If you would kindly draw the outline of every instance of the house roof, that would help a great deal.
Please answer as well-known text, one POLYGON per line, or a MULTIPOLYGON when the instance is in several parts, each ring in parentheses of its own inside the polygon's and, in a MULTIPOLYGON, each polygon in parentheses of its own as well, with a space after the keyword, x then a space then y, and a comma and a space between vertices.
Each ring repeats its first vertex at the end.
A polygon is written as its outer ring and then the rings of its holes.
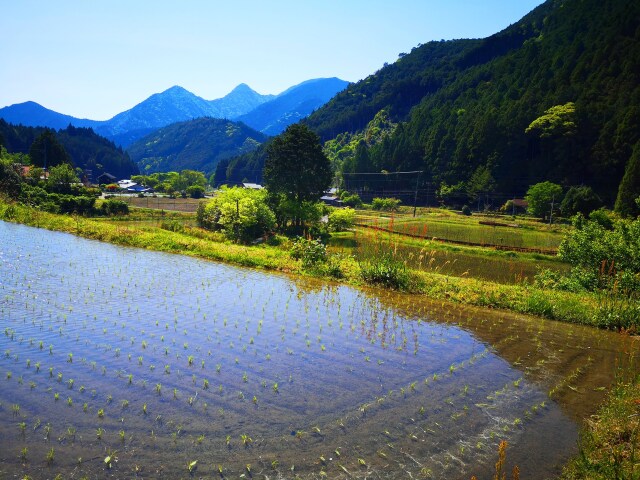
POLYGON ((255 189, 261 189, 265 188, 261 185, 254 183, 250 183, 246 182, 248 183, 242 183, 242 185, 244 188, 255 189))
POLYGON ((528 207, 528 203, 526 200, 522 199, 513 199, 512 202, 515 207, 519 207, 526 208, 528 207))
POLYGON ((103 173, 97 177, 99 179, 104 177, 108 179, 113 182, 114 181, 116 180, 116 177, 106 172, 103 173))

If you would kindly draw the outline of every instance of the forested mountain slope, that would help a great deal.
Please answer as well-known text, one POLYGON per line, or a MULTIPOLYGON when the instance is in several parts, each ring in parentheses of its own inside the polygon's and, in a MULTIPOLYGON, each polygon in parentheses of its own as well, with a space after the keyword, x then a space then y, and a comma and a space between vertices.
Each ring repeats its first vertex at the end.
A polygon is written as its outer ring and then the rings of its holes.
POLYGON ((612 204, 632 150, 640 137, 640 2, 629 0, 548 0, 512 26, 486 39, 433 42, 417 47, 390 65, 345 90, 304 121, 324 139, 345 142, 362 141, 361 162, 349 161, 350 168, 369 172, 413 170, 425 170, 422 180, 437 188, 442 184, 467 186, 483 178, 485 184, 473 187, 509 196, 520 195, 532 184, 542 180, 551 180, 566 186, 584 184, 592 186, 605 201, 612 204), (376 137, 381 141, 373 141, 360 134, 383 108, 392 122, 400 122, 389 135, 376 137))

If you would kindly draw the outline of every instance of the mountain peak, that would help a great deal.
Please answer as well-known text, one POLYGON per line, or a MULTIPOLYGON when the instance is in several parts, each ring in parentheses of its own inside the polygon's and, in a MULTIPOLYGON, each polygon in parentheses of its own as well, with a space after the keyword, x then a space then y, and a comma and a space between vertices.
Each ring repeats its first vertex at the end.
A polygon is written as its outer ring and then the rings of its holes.
POLYGON ((239 83, 230 93, 258 93, 245 83, 239 83))

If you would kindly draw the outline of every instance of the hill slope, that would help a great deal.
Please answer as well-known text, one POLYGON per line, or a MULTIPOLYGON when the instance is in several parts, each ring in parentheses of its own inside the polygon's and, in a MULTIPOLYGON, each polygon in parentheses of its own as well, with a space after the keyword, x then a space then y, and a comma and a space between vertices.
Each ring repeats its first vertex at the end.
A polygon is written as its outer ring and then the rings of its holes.
POLYGON ((220 160, 253 150, 267 139, 265 135, 252 129, 241 123, 221 119, 207 118, 200 118, 191 121, 176 123, 160 129, 144 137, 129 147, 127 152, 145 174, 162 171, 179 171, 185 169, 199 170, 208 174, 213 173, 217 164, 220 160))
POLYGON ((507 198, 522 194, 530 184, 547 179, 567 185, 589 184, 611 205, 633 147, 640 138, 640 3, 626 0, 548 0, 514 25, 486 39, 433 42, 418 47, 377 73, 350 87, 305 120, 325 140, 352 142, 380 110, 385 110, 393 122, 401 122, 392 133, 376 144, 361 136, 365 146, 358 171, 381 171, 424 170, 423 180, 431 182, 431 192, 443 183, 466 188, 488 172, 495 183, 485 182, 486 192, 500 192, 507 198), (563 119, 547 113, 547 128, 527 128, 554 106, 566 109, 563 119), (570 128, 553 128, 554 122, 572 124, 570 128))
MULTIPOLYGON (((56 132, 56 137, 70 157, 74 166, 86 170, 91 170, 93 179, 105 172, 109 173, 119 178, 127 178, 132 175, 138 173, 138 167, 130 158, 128 154, 109 140, 98 135, 89 128, 69 126, 56 132)), ((10 153, 28 153, 31 146, 35 139, 46 130, 41 127, 29 127, 12 125, 0 118, 0 142, 10 153)))

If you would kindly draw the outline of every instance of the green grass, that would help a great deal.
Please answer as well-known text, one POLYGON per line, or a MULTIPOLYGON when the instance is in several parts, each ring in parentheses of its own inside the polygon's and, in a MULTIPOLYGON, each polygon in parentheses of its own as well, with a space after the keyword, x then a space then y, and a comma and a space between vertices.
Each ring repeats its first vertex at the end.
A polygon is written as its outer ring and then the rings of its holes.
POLYGON ((589 420, 582 429, 578 455, 565 467, 561 478, 565 480, 599 479, 603 480, 616 479, 637 479, 640 475, 638 464, 640 453, 638 446, 638 436, 640 432, 640 416, 638 415, 640 394, 640 384, 637 380, 631 383, 620 382, 610 393, 608 398, 598 413, 589 420))
POLYGON ((564 227, 560 226, 550 226, 534 222, 530 220, 525 221, 511 217, 501 217, 478 215, 468 217, 444 210, 421 210, 416 218, 407 213, 387 214, 382 214, 369 211, 358 211, 357 222, 363 225, 388 229, 397 233, 401 233, 424 238, 435 238, 447 241, 481 245, 497 245, 507 247, 526 249, 555 250, 559 245, 562 238, 564 227), (495 226, 479 224, 482 222, 496 222, 502 224, 515 226, 495 226))

